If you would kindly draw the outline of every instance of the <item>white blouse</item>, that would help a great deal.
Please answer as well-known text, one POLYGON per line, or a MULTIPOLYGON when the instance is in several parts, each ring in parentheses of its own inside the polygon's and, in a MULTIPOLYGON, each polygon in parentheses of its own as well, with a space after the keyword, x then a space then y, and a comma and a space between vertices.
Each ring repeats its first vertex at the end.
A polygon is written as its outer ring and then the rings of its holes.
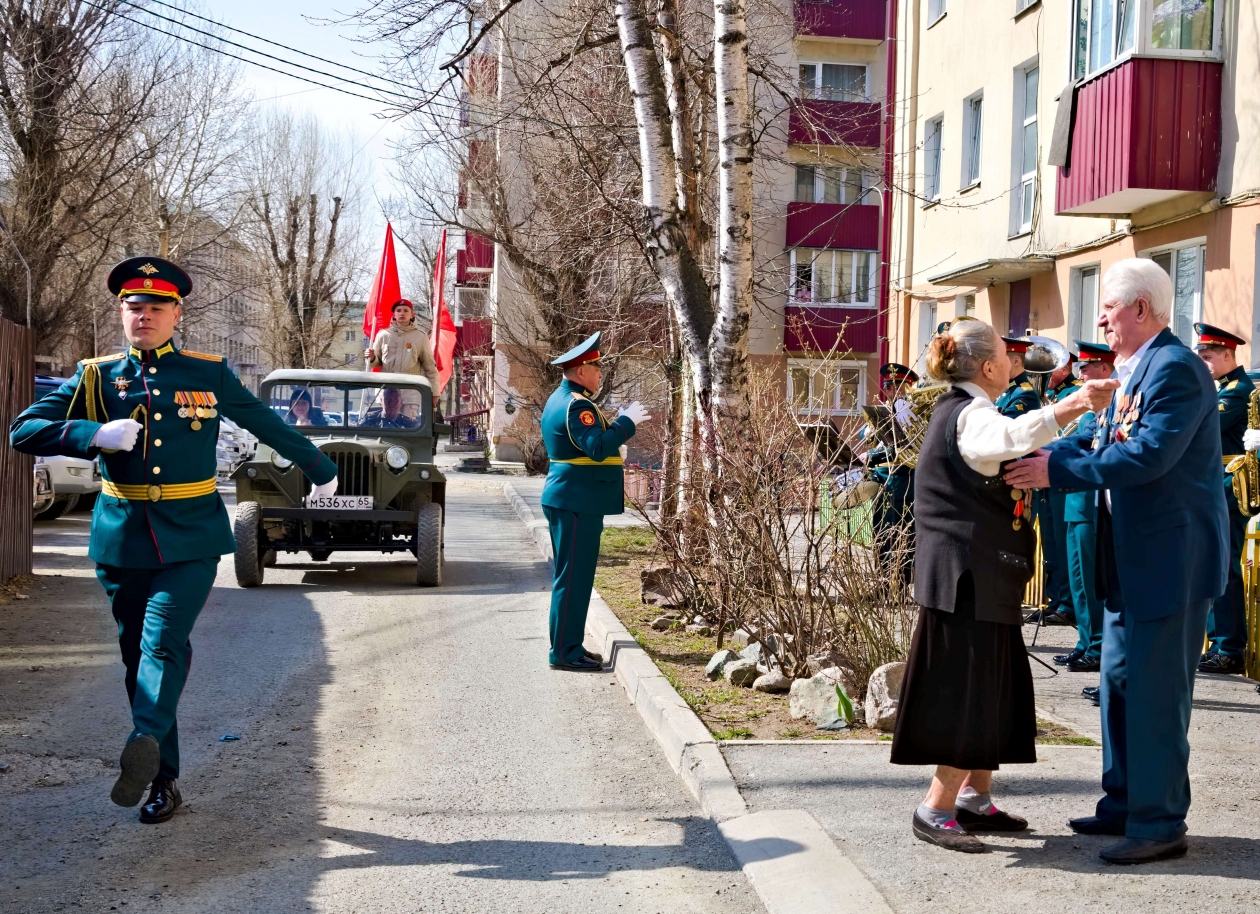
POLYGON ((1051 441, 1060 427, 1055 417, 1053 405, 1013 418, 1001 415, 983 389, 970 381, 955 385, 974 397, 958 414, 956 434, 960 454, 967 465, 984 476, 997 476, 1003 462, 1026 456, 1051 441))

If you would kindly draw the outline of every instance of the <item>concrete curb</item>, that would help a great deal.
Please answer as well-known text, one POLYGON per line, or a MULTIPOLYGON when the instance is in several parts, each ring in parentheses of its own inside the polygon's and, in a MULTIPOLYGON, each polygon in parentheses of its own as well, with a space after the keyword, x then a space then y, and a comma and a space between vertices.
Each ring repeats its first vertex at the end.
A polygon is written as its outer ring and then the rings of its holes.
MULTIPOLYGON (((891 909, 874 884, 841 852, 817 820, 805 810, 779 810, 750 813, 717 742, 596 590, 592 594, 586 628, 673 768, 696 799, 705 815, 714 821, 769 914, 891 914, 891 909)), ((532 536, 543 559, 553 561, 549 530, 509 481, 503 485, 504 495, 532 536)))

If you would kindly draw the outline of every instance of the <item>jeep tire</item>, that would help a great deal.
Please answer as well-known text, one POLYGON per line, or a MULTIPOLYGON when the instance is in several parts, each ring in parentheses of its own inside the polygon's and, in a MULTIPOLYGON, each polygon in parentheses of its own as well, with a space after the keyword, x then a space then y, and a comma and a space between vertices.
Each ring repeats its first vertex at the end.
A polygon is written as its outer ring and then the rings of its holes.
POLYGON ((263 557, 259 547, 262 530, 260 505, 255 502, 243 502, 238 505, 233 528, 235 544, 234 564, 237 582, 243 589, 262 585, 264 576, 263 557))
POLYGON ((434 501, 420 505, 417 515, 417 527, 415 536, 416 582, 419 586, 439 586, 441 582, 442 528, 442 506, 434 501))

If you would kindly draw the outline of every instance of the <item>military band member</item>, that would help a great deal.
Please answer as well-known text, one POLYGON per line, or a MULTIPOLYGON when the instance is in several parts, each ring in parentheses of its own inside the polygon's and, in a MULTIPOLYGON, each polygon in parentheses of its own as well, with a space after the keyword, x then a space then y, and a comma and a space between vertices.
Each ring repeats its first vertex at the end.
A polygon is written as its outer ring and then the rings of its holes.
MULTIPOLYGON (((1198 667, 1200 672, 1226 674, 1243 673, 1247 628, 1241 565, 1248 518, 1241 513, 1233 489, 1233 473, 1225 472, 1224 479, 1230 537, 1230 559, 1228 585, 1223 595, 1215 599, 1207 621, 1209 646, 1198 667)), ((1236 347, 1247 343, 1242 338, 1206 323, 1194 323, 1197 340, 1195 349, 1209 368, 1218 386, 1218 407, 1223 459, 1226 465, 1243 452, 1243 435, 1248 426, 1248 404, 1255 386, 1245 369, 1236 362, 1236 347)))
POLYGON ((187 679, 192 651, 189 636, 214 582, 220 556, 236 549, 227 513, 216 487, 216 447, 220 415, 226 416, 300 467, 315 485, 312 495, 331 495, 336 489, 336 466, 313 445, 245 389, 222 357, 177 348, 172 339, 192 280, 177 266, 157 257, 136 257, 122 261, 109 274, 107 288, 119 298, 122 326, 130 347, 126 352, 82 361, 71 380, 21 413, 9 428, 12 447, 29 454, 101 458, 102 489, 94 510, 89 552, 117 623, 133 726, 125 744, 111 798, 119 806, 134 807, 152 785, 139 817, 144 823, 168 820, 181 803, 176 707, 187 679))
MULTIPOLYGON (((913 526, 906 523, 913 514, 913 471, 910 467, 897 464, 895 450, 879 443, 867 452, 867 464, 875 481, 881 485, 881 493, 872 520, 876 545, 882 564, 886 564, 889 555, 898 544, 899 532, 904 530, 908 541, 901 557, 900 572, 907 579, 913 566, 913 526)), ((881 393, 893 412, 893 421, 903 428, 914 419, 910 401, 903 394, 920 380, 918 374, 908 367, 895 363, 887 363, 879 369, 881 393)), ((863 430, 863 437, 873 434, 869 426, 863 430)))
MULTIPOLYGON (((1065 516, 1065 493, 1051 490, 1040 495, 1039 500, 1044 507, 1043 554, 1046 570, 1044 581, 1045 593, 1051 611, 1045 621, 1054 624, 1050 617, 1056 616, 1074 622, 1074 603, 1071 590, 1068 562, 1065 516)), ((1046 403, 1055 403, 1079 389, 1084 383, 1074 373, 1076 357, 1070 353, 1068 363, 1050 374, 1045 397, 1046 403)))
POLYGON ((540 425, 550 465, 541 500, 550 533, 555 563, 549 624, 551 669, 598 672, 603 658, 583 648, 584 630, 599 552, 604 516, 624 513, 623 459, 619 447, 635 434, 638 425, 652 418, 638 401, 622 408, 616 418, 608 421, 593 400, 601 382, 599 331, 550 363, 564 369, 564 380, 546 403, 540 425))

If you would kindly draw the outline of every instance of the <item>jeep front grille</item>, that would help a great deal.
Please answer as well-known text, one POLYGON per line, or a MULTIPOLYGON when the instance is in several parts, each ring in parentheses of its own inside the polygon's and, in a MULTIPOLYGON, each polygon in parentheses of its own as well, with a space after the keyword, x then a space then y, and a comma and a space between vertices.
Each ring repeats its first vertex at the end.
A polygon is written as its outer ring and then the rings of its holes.
POLYGON ((371 495, 371 482, 372 464, 370 455, 360 450, 344 450, 339 449, 323 451, 336 464, 338 481, 337 495, 371 495))

